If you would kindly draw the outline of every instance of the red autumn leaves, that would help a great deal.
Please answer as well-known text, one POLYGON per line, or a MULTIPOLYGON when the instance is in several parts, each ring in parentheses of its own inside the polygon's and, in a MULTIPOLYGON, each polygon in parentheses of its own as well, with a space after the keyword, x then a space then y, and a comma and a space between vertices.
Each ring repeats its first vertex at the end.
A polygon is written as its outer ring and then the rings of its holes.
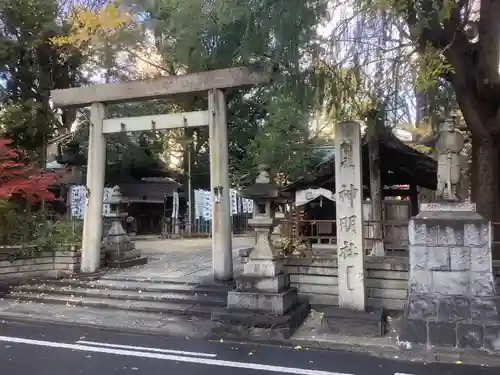
POLYGON ((37 202, 43 200, 51 200, 55 199, 54 195, 47 188, 56 182, 58 176, 54 173, 44 173, 41 169, 31 166, 22 160, 20 155, 11 145, 11 140, 0 138, 0 199, 10 199, 14 197, 26 200, 32 202, 37 202))

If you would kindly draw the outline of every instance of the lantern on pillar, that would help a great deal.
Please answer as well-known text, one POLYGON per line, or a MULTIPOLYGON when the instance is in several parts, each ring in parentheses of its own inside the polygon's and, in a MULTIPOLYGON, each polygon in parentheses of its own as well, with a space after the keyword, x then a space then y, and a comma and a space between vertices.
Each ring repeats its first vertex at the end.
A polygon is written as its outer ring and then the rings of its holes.
MULTIPOLYGON (((259 165, 259 174, 254 184, 243 190, 242 195, 255 201, 254 217, 248 222, 254 229, 257 239, 248 261, 244 266, 243 275, 238 276, 236 288, 228 293, 227 307, 229 312, 247 309, 254 314, 263 313, 255 318, 263 323, 264 319, 272 327, 278 324, 283 325, 284 330, 289 335, 307 314, 309 310, 309 304, 298 301, 298 297, 296 288, 291 287, 289 277, 283 270, 284 262, 283 256, 275 251, 271 243, 271 233, 276 223, 275 216, 276 206, 287 198, 270 179, 268 167, 264 165, 259 165), (285 324, 281 316, 298 317, 287 319, 285 324)), ((251 318, 246 317, 242 325, 255 326, 251 318)))
POLYGON ((277 206, 284 198, 277 185, 271 182, 268 165, 259 165, 259 174, 254 184, 241 191, 243 196, 254 201, 254 209, 253 218, 249 220, 249 224, 254 230, 256 234, 256 244, 250 256, 251 258, 266 259, 275 259, 277 255, 275 252, 271 243, 271 234, 276 224, 275 217, 275 213, 277 206))

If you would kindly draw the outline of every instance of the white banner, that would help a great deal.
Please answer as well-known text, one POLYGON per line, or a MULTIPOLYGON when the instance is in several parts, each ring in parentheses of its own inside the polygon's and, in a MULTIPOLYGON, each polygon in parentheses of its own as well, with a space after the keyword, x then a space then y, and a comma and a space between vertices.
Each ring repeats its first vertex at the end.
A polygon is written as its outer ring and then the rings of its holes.
POLYGON ((230 198, 231 214, 232 216, 238 214, 238 209, 237 202, 238 204, 237 196, 238 198, 238 193, 236 190, 232 189, 230 189, 230 198))
POLYGON ((212 218, 212 195, 210 191, 203 191, 203 218, 206 220, 211 220, 212 218))
POLYGON ((199 189, 194 191, 194 196, 195 214, 195 218, 199 218, 203 216, 203 211, 204 213, 203 206, 204 202, 203 197, 204 197, 203 192, 204 191, 199 189))
POLYGON ((179 210, 179 195, 177 191, 174 191, 173 194, 172 213, 171 217, 176 219, 178 218, 179 210))
MULTIPOLYGON (((86 189, 84 185, 72 185, 70 188, 70 193, 69 201, 71 216, 73 218, 83 220, 85 211, 87 198, 86 195, 86 189)), ((113 190, 112 188, 104 188, 103 197, 103 202, 107 201, 110 197, 113 190)), ((105 216, 110 213, 111 208, 109 204, 103 204, 103 209, 102 214, 105 216)))
POLYGON ((86 198, 85 193, 85 189, 83 185, 74 185, 70 187, 70 194, 69 201, 71 213, 71 216, 76 219, 83 219, 84 217, 86 198))
POLYGON ((245 199, 247 203, 247 213, 253 214, 254 203, 253 200, 247 199, 245 199))
MULTIPOLYGON (((111 195, 113 191, 113 188, 104 188, 103 201, 104 202, 105 202, 110 199, 111 195)), ((111 212, 111 208, 110 204, 103 203, 103 215, 105 216, 111 212)))

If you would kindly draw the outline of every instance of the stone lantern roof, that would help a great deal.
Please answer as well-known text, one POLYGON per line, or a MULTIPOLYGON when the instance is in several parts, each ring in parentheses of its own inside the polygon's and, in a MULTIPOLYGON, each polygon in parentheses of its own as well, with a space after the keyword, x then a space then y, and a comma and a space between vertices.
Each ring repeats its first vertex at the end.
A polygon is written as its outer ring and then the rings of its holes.
POLYGON ((107 204, 128 204, 129 202, 128 198, 127 198, 121 194, 120 187, 118 186, 114 186, 111 194, 109 198, 102 203, 107 204))
POLYGON ((259 171, 259 175, 256 179, 255 183, 242 190, 241 193, 243 197, 257 201, 270 200, 276 200, 282 198, 286 198, 287 194, 283 194, 280 189, 276 184, 271 181, 269 174, 269 167, 263 164, 258 166, 259 171))

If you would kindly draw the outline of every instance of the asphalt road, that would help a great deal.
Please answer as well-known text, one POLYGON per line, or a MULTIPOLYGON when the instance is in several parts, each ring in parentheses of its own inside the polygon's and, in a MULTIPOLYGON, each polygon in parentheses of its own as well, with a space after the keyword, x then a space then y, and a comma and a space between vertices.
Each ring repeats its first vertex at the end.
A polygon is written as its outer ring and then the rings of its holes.
POLYGON ((75 374, 96 375, 128 374, 147 375, 172 374, 193 375, 197 374, 212 375, 257 375, 282 374, 319 375, 495 375, 500 374, 500 368, 472 367, 461 365, 412 363, 395 360, 381 359, 364 354, 339 351, 299 350, 292 348, 190 340, 179 338, 103 331, 92 328, 12 322, 0 322, 0 374, 18 375, 71 375, 75 374))

